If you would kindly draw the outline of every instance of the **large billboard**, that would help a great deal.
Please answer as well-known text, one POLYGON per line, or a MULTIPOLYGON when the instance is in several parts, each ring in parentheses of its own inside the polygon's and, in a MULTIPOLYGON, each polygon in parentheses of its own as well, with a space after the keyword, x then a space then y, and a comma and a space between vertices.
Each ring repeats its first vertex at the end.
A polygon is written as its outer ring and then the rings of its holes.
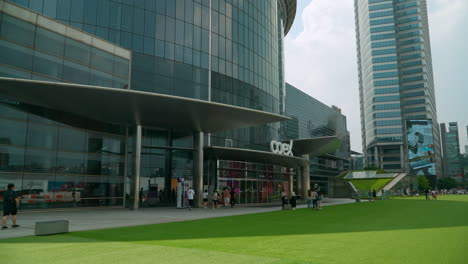
POLYGON ((407 120, 406 123, 407 141, 409 165, 411 174, 415 175, 436 176, 436 170, 433 133, 432 124, 432 120, 407 120))

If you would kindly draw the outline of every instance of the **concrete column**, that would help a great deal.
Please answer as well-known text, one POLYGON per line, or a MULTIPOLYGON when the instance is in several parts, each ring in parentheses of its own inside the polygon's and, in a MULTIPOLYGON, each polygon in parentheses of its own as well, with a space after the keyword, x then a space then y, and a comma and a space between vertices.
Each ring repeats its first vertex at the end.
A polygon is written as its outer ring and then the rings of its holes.
POLYGON ((303 156, 302 154, 302 158, 307 160, 307 165, 303 167, 302 168, 302 189, 300 194, 302 200, 306 200, 307 198, 307 193, 310 188, 310 171, 309 156, 308 154, 304 154, 303 156))
POLYGON ((137 125, 136 127, 135 140, 135 163, 134 170, 135 168, 134 175, 134 200, 133 209, 136 210, 139 208, 140 183, 140 175, 141 155, 142 133, 142 129, 141 125, 137 125))
POLYGON ((194 149, 193 162, 194 166, 193 175, 193 188, 196 194, 195 203, 195 207, 201 207, 202 198, 203 190, 203 163, 204 159, 203 155, 204 137, 204 132, 196 132, 194 135, 194 149))
POLYGON ((405 161, 404 150, 403 145, 400 145, 400 153, 401 169, 402 171, 406 171, 405 161))
POLYGON ((376 147, 378 146, 374 147, 374 163, 376 167, 380 168, 380 165, 378 151, 378 147, 376 147))
POLYGON ((290 193, 295 189, 296 195, 301 195, 302 185, 303 187, 302 172, 303 168, 301 167, 302 168, 297 168, 296 178, 296 186, 294 186, 294 182, 292 180, 291 185, 291 190, 289 190, 289 194, 290 193))

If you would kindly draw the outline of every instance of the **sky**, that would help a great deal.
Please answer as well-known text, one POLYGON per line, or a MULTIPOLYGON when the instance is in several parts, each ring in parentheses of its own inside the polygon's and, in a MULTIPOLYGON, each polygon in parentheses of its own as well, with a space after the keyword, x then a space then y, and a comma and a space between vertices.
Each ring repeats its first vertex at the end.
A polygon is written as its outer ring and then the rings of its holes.
MULTIPOLYGON (((306 93, 328 105, 335 105, 342 109, 342 113, 347 116, 347 125, 351 135, 351 144, 352 150, 362 152, 361 128, 359 108, 359 94, 354 13, 354 0, 297 0, 298 7, 294 24, 285 39, 285 67, 286 81, 306 93)), ((438 119, 438 123, 458 122, 461 152, 464 153, 464 145, 468 145, 466 129, 468 122, 468 0, 427 0, 436 99, 438 119)))

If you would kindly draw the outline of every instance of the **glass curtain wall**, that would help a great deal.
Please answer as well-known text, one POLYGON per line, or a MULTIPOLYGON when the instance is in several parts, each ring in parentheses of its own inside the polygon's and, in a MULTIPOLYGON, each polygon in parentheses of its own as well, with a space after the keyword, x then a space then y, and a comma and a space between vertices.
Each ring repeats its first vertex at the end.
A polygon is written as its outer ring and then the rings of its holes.
POLYGON ((219 160, 217 171, 218 176, 217 189, 220 193, 227 187, 235 191, 238 198, 238 203, 245 204, 258 203, 281 202, 281 191, 284 189, 289 192, 290 180, 292 175, 295 175, 295 172, 288 168, 279 166, 247 162, 233 161, 219 160))
POLYGON ((123 185, 125 162, 125 135, 122 127, 101 124, 88 120, 80 120, 65 114, 18 104, 0 103, 0 122, 3 126, 0 131, 0 194, 4 192, 8 183, 14 183, 18 192, 22 195, 21 208, 26 209, 92 206, 121 206, 123 202, 123 185), (78 129, 74 124, 70 124, 70 119, 81 123, 78 129))

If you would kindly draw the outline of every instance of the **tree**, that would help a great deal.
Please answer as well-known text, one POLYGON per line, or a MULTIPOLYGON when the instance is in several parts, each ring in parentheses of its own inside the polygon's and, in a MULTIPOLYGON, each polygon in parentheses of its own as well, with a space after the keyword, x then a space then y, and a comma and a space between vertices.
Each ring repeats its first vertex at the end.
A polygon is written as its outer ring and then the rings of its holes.
POLYGON ((454 188, 458 186, 458 184, 455 179, 454 179, 450 177, 445 177, 447 178, 443 178, 439 179, 437 184, 439 189, 445 189, 449 190, 454 188))
POLYGON ((423 190, 429 189, 430 187, 428 179, 423 175, 419 175, 417 179, 418 179, 418 189, 422 191, 423 190))

